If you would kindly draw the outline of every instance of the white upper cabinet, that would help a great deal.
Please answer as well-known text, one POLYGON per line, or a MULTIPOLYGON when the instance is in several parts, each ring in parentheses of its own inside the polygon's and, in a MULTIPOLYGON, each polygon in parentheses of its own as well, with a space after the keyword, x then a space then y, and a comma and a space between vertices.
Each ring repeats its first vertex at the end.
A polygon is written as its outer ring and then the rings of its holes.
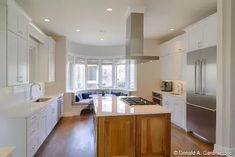
POLYGON ((160 54, 161 52, 160 61, 160 76, 161 80, 184 80, 184 72, 186 64, 186 53, 185 53, 187 50, 186 38, 185 34, 178 36, 175 38, 162 44, 160 47, 160 54))
POLYGON ((55 47, 56 43, 51 37, 47 37, 46 40, 47 41, 43 44, 40 44, 39 46, 38 63, 39 73, 38 78, 40 82, 51 82, 55 81, 55 60, 56 54, 55 47))
POLYGON ((28 28, 30 19, 29 19, 18 5, 13 1, 8 1, 7 8, 7 22, 8 24, 6 29, 7 33, 7 84, 8 86, 12 86, 24 84, 29 82, 29 58, 28 37, 29 39, 28 28))
POLYGON ((18 39, 17 35, 13 34, 15 33, 8 32, 8 45, 7 62, 7 66, 8 64, 7 68, 8 78, 7 76, 8 80, 8 85, 16 85, 19 83, 17 82, 18 76, 18 53, 17 55, 18 51, 18 39))
POLYGON ((55 81, 55 56, 56 58, 55 53, 56 53, 55 46, 56 45, 55 40, 54 40, 51 38, 49 38, 49 82, 51 82, 55 81))
POLYGON ((6 85, 6 74, 7 76, 6 68, 7 60, 6 62, 7 48, 7 18, 6 20, 7 12, 7 8, 3 1, 0 1, 0 57, 0 87, 5 87, 6 85))
POLYGON ((8 12, 7 10, 8 16, 8 29, 13 32, 22 37, 26 39, 28 38, 28 28, 30 19, 25 15, 24 14, 22 11, 15 6, 13 5, 8 5, 8 12))
POLYGON ((174 53, 178 53, 185 52, 187 49, 186 39, 186 35, 184 34, 179 36, 178 36, 166 42, 161 44, 160 47, 160 56, 166 56, 174 53))
POLYGON ((205 48, 215 46, 217 45, 217 14, 214 14, 212 15, 185 29, 186 33, 187 31, 188 43, 188 52, 189 52, 205 48))
POLYGON ((29 55, 27 41, 21 37, 9 31, 8 34, 8 45, 7 62, 8 84, 8 86, 12 86, 17 85, 28 83, 28 53, 29 55))

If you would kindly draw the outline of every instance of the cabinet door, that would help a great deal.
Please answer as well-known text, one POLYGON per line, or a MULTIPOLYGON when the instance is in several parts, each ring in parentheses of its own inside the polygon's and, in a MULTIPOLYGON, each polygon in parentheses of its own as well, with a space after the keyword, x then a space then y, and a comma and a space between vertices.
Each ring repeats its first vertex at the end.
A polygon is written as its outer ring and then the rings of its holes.
POLYGON ((179 53, 187 51, 186 50, 186 35, 184 34, 182 35, 181 35, 177 37, 174 39, 173 40, 173 45, 174 49, 173 47, 175 53, 179 53))
POLYGON ((133 116, 129 116, 123 117, 125 116, 121 117, 102 117, 98 118, 98 141, 97 139, 98 145, 97 143, 98 149, 98 157, 136 157, 135 154, 135 117, 133 116))
POLYGON ((203 47, 203 28, 200 24, 198 27, 196 27, 193 29, 188 33, 189 47, 189 51, 194 51, 203 47))
POLYGON ((12 31, 13 32, 18 33, 18 14, 19 14, 17 9, 14 7, 10 5, 8 5, 8 13, 7 11, 8 17, 8 29, 12 31))
POLYGON ((170 134, 171 130, 170 125, 170 115, 155 115, 151 116, 147 115, 149 116, 137 116, 136 125, 136 132, 137 130, 136 139, 136 157, 151 157, 166 156, 170 156, 170 134))
POLYGON ((217 44, 217 15, 215 14, 211 16, 210 16, 205 23, 204 27, 203 28, 204 45, 205 48, 208 47, 216 46, 217 44))
POLYGON ((8 48, 7 59, 7 63, 8 85, 10 86, 19 84, 18 83, 18 68, 17 70, 18 59, 17 55, 18 49, 18 39, 17 35, 16 35, 13 33, 9 31, 8 32, 8 48))
POLYGON ((175 119, 174 123, 179 126, 183 128, 185 127, 184 123, 185 109, 185 105, 184 101, 179 100, 175 100, 174 103, 175 108, 174 106, 174 108, 175 112, 174 110, 175 114, 175 119))
POLYGON ((52 127, 52 106, 50 105, 48 105, 47 110, 47 121, 46 125, 47 127, 46 129, 47 131, 46 130, 47 134, 48 136, 53 128, 52 127))
POLYGON ((28 38, 28 28, 29 22, 27 18, 22 14, 19 14, 18 17, 18 31, 19 35, 20 35, 26 39, 28 38))
POLYGON ((38 129, 40 129, 39 134, 40 132, 39 139, 39 145, 41 145, 43 143, 47 136, 47 113, 45 112, 48 112, 44 109, 45 110, 41 111, 40 116, 40 121, 39 119, 40 125, 39 123, 40 128, 38 129))
POLYGON ((20 37, 18 37, 18 82, 21 83, 27 83, 28 81, 28 56, 29 54, 28 45, 27 41, 20 37))

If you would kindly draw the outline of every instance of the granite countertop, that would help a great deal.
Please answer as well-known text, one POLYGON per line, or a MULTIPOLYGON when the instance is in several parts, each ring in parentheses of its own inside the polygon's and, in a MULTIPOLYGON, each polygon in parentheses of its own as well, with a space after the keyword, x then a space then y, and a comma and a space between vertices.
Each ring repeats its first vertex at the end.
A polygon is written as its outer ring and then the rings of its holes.
POLYGON ((40 98, 51 98, 50 100, 43 102, 37 102, 37 103, 33 101, 29 101, 24 103, 25 104, 20 104, 9 109, 5 110, 1 112, 0 113, 0 117, 3 118, 26 118, 35 113, 39 111, 45 107, 50 104, 54 101, 60 96, 63 94, 57 94, 55 95, 45 95, 40 98))
POLYGON ((115 116, 137 115, 144 115, 159 114, 163 114, 170 113, 170 111, 166 108, 159 105, 136 105, 130 106, 122 101, 121 99, 120 101, 120 97, 112 96, 114 97, 100 97, 96 99, 94 99, 94 103, 96 115, 96 117, 115 116))
POLYGON ((0 157, 8 157, 14 152, 15 148, 13 147, 0 147, 0 157))

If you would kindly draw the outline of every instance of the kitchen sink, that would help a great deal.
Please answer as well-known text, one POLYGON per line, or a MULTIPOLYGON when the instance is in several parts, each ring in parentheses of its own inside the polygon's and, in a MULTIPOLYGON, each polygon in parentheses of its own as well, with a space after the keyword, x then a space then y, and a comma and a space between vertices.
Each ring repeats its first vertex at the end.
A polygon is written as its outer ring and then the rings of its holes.
POLYGON ((38 98, 38 99, 34 101, 36 102, 45 102, 51 99, 52 98, 38 98))

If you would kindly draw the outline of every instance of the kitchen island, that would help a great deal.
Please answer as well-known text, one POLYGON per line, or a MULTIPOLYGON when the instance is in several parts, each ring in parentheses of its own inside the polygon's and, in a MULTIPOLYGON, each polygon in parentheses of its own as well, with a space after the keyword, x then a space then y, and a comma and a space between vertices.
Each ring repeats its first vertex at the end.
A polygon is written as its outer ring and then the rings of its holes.
POLYGON ((96 115, 97 143, 97 157, 161 157, 159 156, 165 157, 170 156, 170 141, 171 133, 170 114, 169 110, 161 106, 157 105, 135 105, 131 106, 122 101, 119 97, 101 97, 94 100, 94 106, 96 115))

